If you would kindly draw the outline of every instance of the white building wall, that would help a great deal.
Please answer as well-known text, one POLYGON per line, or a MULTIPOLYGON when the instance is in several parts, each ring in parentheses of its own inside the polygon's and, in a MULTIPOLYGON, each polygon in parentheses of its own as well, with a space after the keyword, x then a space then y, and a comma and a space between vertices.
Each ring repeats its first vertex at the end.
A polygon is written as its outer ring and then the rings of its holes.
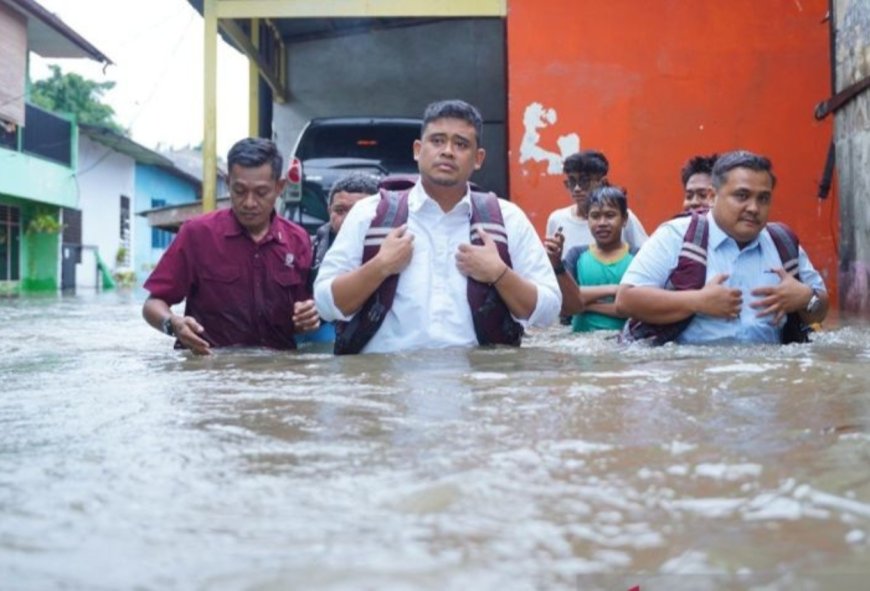
MULTIPOLYGON (((121 196, 125 195, 130 198, 131 214, 134 207, 135 162, 131 157, 118 153, 106 146, 97 143, 80 134, 79 149, 79 164, 77 174, 79 206, 82 212, 82 243, 86 247, 82 255, 82 261, 76 268, 76 287, 91 288, 98 284, 95 257, 89 247, 94 246, 105 264, 112 271, 115 267, 115 257, 122 242, 120 232, 120 212, 121 196)), ((131 233, 129 244, 131 249, 136 242, 131 233)), ((131 223, 130 230, 132 234, 135 224, 131 223)))

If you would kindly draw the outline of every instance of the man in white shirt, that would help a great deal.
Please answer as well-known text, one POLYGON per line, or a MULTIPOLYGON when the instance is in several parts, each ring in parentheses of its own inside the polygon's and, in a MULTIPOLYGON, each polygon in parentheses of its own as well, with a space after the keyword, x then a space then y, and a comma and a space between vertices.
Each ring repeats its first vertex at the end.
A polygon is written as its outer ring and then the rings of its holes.
MULTIPOLYGON (((561 232, 564 237, 564 253, 576 246, 587 246, 596 243, 589 229, 586 213, 586 200, 594 190, 607 183, 607 176, 609 169, 609 162, 602 152, 594 150, 582 150, 567 157, 563 163, 564 183, 572 198, 572 205, 553 211, 549 216, 546 228, 546 235, 552 238, 561 227, 561 232)), ((628 219, 621 239, 636 251, 648 237, 643 226, 635 214, 629 208, 628 219)))
POLYGON ((421 139, 415 141, 413 148, 420 172, 419 180, 406 196, 407 222, 387 230, 371 227, 382 198, 376 195, 361 200, 349 213, 333 245, 323 261, 314 289, 318 311, 324 319, 351 323, 357 313, 383 296, 382 285, 398 275, 394 296, 374 332, 358 349, 362 352, 385 352, 479 344, 478 320, 470 294, 472 285, 481 287, 509 312, 508 321, 522 326, 547 326, 556 320, 561 304, 561 294, 545 250, 527 217, 515 204, 497 199, 504 225, 475 224, 479 244, 471 243, 473 207, 468 179, 482 164, 486 153, 480 146, 482 120, 476 108, 462 101, 450 100, 430 104, 424 113, 421 139), (363 263, 364 243, 379 243, 379 251, 363 263))

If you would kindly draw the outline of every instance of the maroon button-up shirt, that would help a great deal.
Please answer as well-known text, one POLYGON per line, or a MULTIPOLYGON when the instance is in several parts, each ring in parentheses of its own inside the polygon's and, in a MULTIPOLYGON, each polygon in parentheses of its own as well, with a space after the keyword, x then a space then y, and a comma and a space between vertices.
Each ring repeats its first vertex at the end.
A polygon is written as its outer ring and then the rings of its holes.
POLYGON ((312 258, 310 239, 302 228, 274 214, 267 235, 258 243, 254 242, 229 209, 223 209, 186 221, 143 286, 153 297, 161 299, 172 305, 186 299, 185 315, 194 317, 204 328, 203 338, 215 347, 236 346, 260 346, 278 349, 292 349, 296 347, 292 318, 294 302, 312 298, 307 280, 312 258))

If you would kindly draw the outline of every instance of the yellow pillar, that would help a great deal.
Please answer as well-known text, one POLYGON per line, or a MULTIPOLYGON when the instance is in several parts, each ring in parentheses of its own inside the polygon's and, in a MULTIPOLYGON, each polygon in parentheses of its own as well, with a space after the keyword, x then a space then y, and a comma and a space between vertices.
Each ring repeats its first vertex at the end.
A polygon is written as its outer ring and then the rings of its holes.
MULTIPOLYGON (((249 137, 259 137, 259 112, 260 108, 259 97, 259 70, 257 64, 254 60, 249 59, 249 137)), ((251 43, 259 52, 260 43, 259 41, 260 23, 259 19, 250 19, 251 35, 251 43)))
POLYGON ((204 0, 203 5, 204 27, 204 56, 205 60, 204 77, 204 96, 203 162, 202 207, 203 212, 213 211, 216 207, 216 175, 217 171, 216 140, 217 44, 218 26, 217 19, 216 0, 204 0))

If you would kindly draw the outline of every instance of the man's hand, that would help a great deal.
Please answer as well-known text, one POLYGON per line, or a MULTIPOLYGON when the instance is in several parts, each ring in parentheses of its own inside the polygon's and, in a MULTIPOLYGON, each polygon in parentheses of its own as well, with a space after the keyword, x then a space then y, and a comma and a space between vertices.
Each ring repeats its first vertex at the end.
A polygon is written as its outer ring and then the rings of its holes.
POLYGON ((545 238, 543 242, 548 257, 553 267, 557 269, 562 262, 565 237, 561 232, 561 228, 553 235, 555 236, 545 238))
POLYGON ((302 301, 298 301, 294 302, 294 309, 292 319, 294 326, 294 330, 296 334, 311 332, 318 329, 320 325, 320 319, 313 299, 302 301))
POLYGON ((211 355, 211 347, 209 343, 200 336, 204 331, 204 327, 199 324, 193 317, 187 316, 182 317, 180 316, 172 315, 170 319, 175 335, 179 342, 195 354, 200 355, 211 355))
POLYGON ((483 242, 480 246, 469 244, 460 244, 455 256, 457 267, 461 273, 482 283, 493 284, 503 275, 507 267, 499 255, 495 242, 484 230, 479 228, 478 232, 483 242))
POLYGON ((413 234, 409 233, 407 224, 403 224, 402 226, 392 229, 385 238, 375 258, 385 279, 391 275, 401 273, 407 266, 410 262, 413 254, 413 242, 414 238, 413 234))
POLYGON ((742 294, 741 290, 722 285, 730 277, 726 274, 717 274, 698 292, 699 300, 698 312, 714 317, 733 319, 739 318, 742 306, 742 294))
POLYGON ((751 303, 751 308, 760 309, 756 315, 759 317, 774 314, 771 324, 778 324, 786 314, 799 311, 805 309, 812 295, 812 289, 798 280, 782 268, 778 268, 771 271, 779 276, 781 282, 777 285, 756 288, 751 291, 752 295, 759 298, 751 303))

